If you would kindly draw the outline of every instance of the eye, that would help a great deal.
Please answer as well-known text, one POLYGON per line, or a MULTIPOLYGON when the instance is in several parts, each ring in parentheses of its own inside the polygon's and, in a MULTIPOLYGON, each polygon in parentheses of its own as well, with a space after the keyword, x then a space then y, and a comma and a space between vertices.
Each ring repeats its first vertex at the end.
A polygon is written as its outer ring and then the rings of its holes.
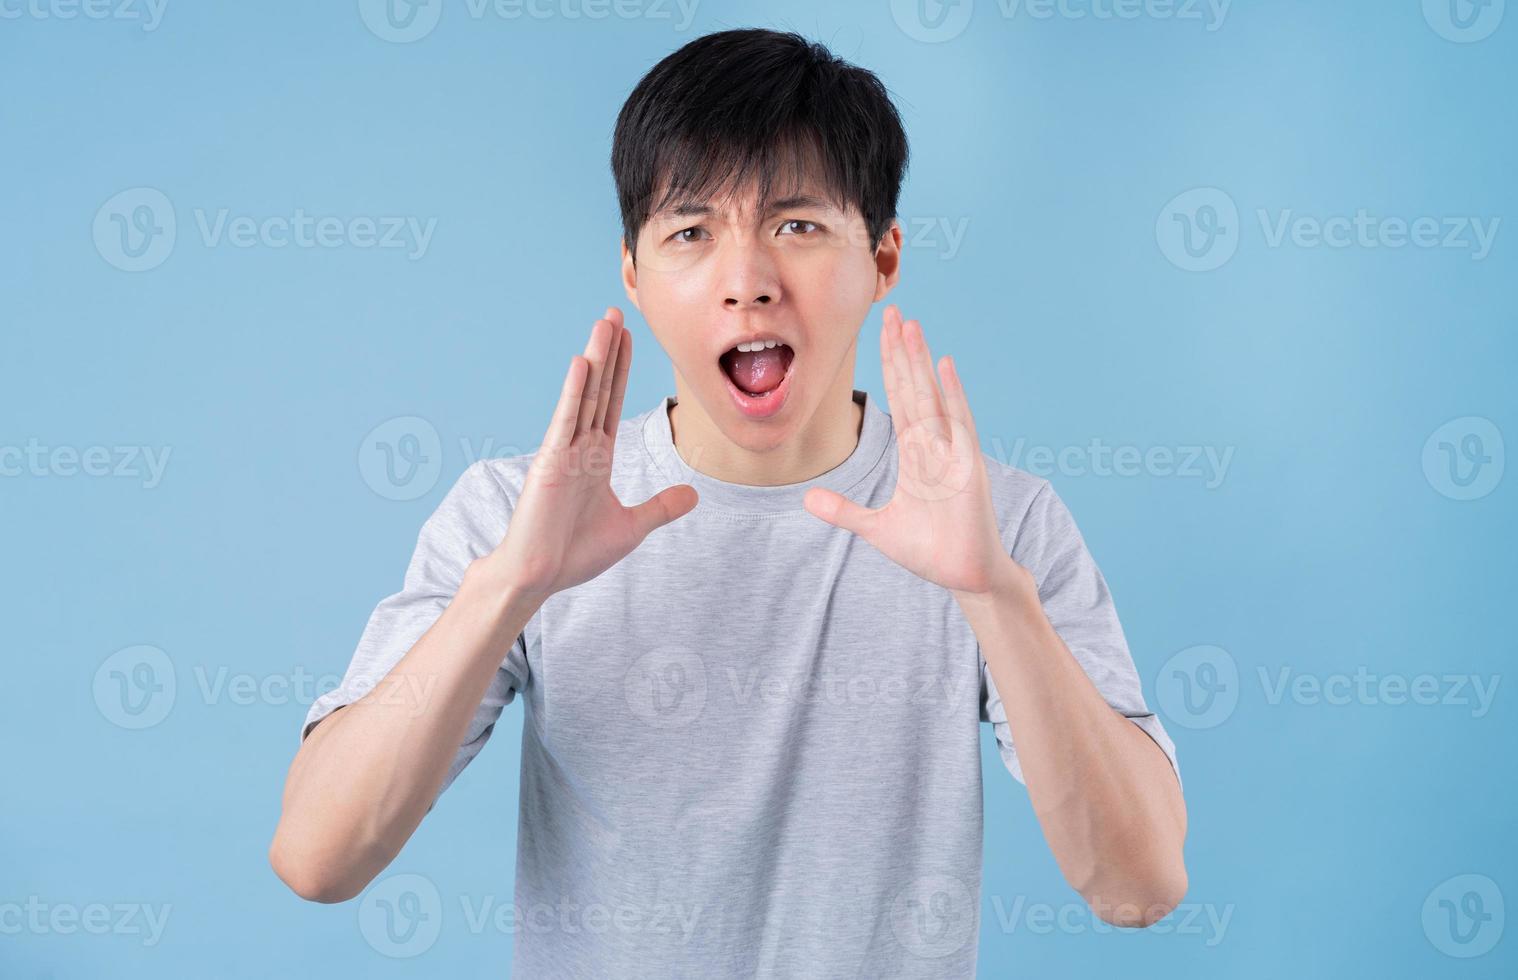
POLYGON ((804 235, 819 230, 819 226, 812 222, 802 219, 792 219, 783 223, 781 227, 782 233, 797 234, 804 235), (801 231, 791 231, 787 232, 786 230, 799 225, 808 227, 801 231))
POLYGON ((690 243, 700 239, 696 239, 685 237, 690 233, 705 233, 704 229, 698 226, 693 226, 677 232, 669 238, 670 240, 679 243, 690 243))

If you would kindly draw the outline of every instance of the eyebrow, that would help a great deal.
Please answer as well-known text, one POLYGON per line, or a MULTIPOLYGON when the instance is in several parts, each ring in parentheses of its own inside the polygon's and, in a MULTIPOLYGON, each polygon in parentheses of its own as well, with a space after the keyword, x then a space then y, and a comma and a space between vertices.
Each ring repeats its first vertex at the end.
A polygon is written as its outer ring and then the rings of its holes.
MULTIPOLYGON (((802 194, 773 200, 764 207, 762 213, 766 215, 785 210, 807 208, 832 211, 837 209, 830 203, 819 197, 802 194)), ((708 216, 715 214, 715 210, 709 205, 703 202, 683 200, 658 211, 653 217, 656 220, 679 217, 708 216)))

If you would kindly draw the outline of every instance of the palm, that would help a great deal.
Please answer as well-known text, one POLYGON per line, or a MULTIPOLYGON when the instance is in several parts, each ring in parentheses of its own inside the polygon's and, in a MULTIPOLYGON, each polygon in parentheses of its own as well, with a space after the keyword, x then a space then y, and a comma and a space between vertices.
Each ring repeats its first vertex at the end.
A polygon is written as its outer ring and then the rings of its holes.
POLYGON ((552 422, 534 458, 505 536, 492 559, 510 567, 513 579, 526 591, 545 596, 589 581, 626 556, 654 529, 687 513, 697 503, 694 488, 684 484, 670 487, 635 507, 625 507, 610 486, 610 470, 631 357, 631 336, 622 325, 620 311, 613 307, 593 328, 584 356, 572 359, 552 422))
POLYGON ((810 490, 804 503, 809 511, 825 521, 858 533, 888 557, 920 577, 951 590, 978 592, 988 588, 999 563, 1008 557, 1002 552, 984 464, 970 410, 951 357, 939 363, 945 390, 941 393, 933 374, 931 357, 917 321, 903 322, 895 306, 885 310, 881 347, 883 374, 898 445, 898 480, 893 496, 885 506, 871 511, 827 489, 810 490))

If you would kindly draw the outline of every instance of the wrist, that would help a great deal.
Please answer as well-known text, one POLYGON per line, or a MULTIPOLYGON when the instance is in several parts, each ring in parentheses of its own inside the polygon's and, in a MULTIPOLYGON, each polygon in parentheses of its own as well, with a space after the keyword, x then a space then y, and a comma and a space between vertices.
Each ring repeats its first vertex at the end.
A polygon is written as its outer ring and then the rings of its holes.
POLYGON ((457 597, 483 611, 485 615, 502 622, 524 622, 532 617, 549 595, 529 588, 493 554, 471 561, 466 568, 457 597))
POLYGON ((982 591, 966 591, 950 590, 967 615, 982 612, 994 607, 1019 609, 1025 611, 1041 611, 1036 582, 1032 574, 1013 560, 1009 555, 996 564, 987 579, 988 587, 982 591))

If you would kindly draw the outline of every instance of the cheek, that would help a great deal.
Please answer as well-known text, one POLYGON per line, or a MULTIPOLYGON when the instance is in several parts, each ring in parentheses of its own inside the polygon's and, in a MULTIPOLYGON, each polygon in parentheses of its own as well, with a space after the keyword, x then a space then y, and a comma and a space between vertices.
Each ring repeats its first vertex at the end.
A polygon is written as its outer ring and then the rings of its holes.
POLYGON ((700 309, 712 292, 710 263, 691 261, 680 262, 651 252, 650 257, 640 266, 637 283, 640 307, 650 314, 680 317, 682 313, 700 309))
POLYGON ((841 249, 837 251, 808 256, 796 264, 790 277, 792 299, 820 322, 840 322, 857 323, 866 314, 873 299, 876 280, 876 269, 872 255, 857 249, 841 249))
POLYGON ((639 308, 659 344, 672 359, 682 360, 703 349, 709 339, 702 330, 711 327, 704 315, 709 288, 693 269, 674 273, 662 272, 640 275, 638 286, 639 308))

